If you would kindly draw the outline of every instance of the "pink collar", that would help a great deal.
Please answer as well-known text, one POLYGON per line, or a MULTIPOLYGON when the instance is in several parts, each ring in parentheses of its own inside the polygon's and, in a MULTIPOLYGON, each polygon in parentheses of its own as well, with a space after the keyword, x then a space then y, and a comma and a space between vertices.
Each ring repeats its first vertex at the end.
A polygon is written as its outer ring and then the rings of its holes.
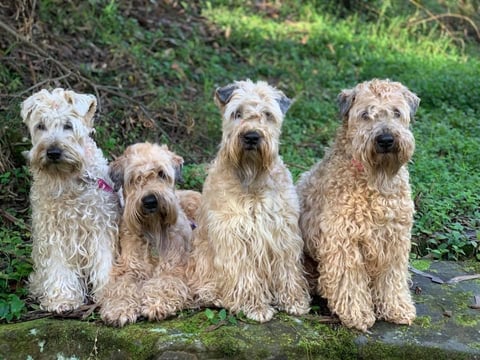
POLYGON ((364 167, 362 163, 362 162, 359 161, 355 159, 352 159, 351 162, 353 166, 357 171, 362 172, 364 171, 364 167))
POLYGON ((100 178, 98 179, 97 180, 98 188, 103 190, 107 192, 113 192, 113 190, 111 186, 104 180, 100 178))

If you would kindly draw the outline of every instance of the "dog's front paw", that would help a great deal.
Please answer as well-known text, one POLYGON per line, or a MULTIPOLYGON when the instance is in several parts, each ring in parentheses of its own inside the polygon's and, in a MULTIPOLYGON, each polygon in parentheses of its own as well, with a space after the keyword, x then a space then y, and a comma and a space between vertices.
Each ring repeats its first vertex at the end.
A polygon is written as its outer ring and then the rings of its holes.
POLYGON ((135 308, 131 307, 126 307, 121 309, 111 309, 107 311, 101 310, 100 313, 102 320, 106 323, 113 326, 122 327, 128 324, 134 323, 137 321, 139 314, 135 308))
POLYGON ((174 309, 172 309, 166 306, 164 306, 157 304, 144 304, 143 306, 142 304, 141 314, 149 320, 151 321, 155 321, 162 320, 171 315, 174 315, 175 313, 174 309))
POLYGON ((60 314, 69 312, 74 310, 78 308, 83 305, 83 302, 73 301, 74 300, 70 301, 66 300, 68 301, 50 301, 47 303, 42 303, 40 304, 41 308, 47 311, 52 312, 58 313, 60 314))
POLYGON ((269 306, 264 306, 262 307, 258 307, 248 310, 244 310, 244 313, 247 318, 262 323, 269 321, 273 318, 273 316, 276 312, 274 308, 269 306))
POLYGON ((309 301, 305 300, 306 301, 298 301, 291 304, 283 307, 284 311, 292 315, 299 316, 307 314, 310 310, 309 301))
POLYGON ((343 325, 350 328, 354 328, 359 330, 363 332, 366 332, 368 328, 372 327, 374 324, 376 319, 374 315, 373 311, 349 311, 348 314, 338 314, 339 317, 343 325))
POLYGON ((410 302, 403 302, 405 303, 400 303, 393 306, 384 306, 382 312, 378 314, 379 318, 384 320, 390 322, 403 325, 411 325, 413 321, 416 317, 416 310, 414 305, 410 302))

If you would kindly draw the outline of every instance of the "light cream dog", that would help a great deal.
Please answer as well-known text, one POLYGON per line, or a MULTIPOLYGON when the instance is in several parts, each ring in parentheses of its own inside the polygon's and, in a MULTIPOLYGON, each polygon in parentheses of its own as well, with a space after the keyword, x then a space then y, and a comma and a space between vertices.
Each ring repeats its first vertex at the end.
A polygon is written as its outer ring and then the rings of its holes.
POLYGON ((414 151, 414 138, 409 127, 420 101, 418 97, 398 82, 377 79, 362 83, 351 89, 342 91, 339 96, 340 113, 343 121, 332 147, 321 161, 301 177, 298 186, 301 208, 300 224, 308 253, 318 264, 318 293, 327 299, 330 310, 338 316, 344 325, 365 331, 373 325, 376 318, 402 324, 411 324, 416 313, 409 290, 408 260, 411 244, 410 240, 414 209, 409 182, 407 165, 414 151))
POLYGON ((31 295, 39 301, 42 308, 49 311, 62 312, 74 309, 85 303, 90 295, 95 296, 106 283, 112 264, 117 239, 118 201, 112 190, 112 184, 108 174, 107 161, 90 136, 93 131, 93 118, 96 108, 96 100, 94 96, 57 88, 51 92, 43 90, 31 96, 22 103, 21 115, 30 132, 33 148, 27 153, 33 180, 31 189, 33 257, 34 271, 30 276, 29 287, 31 295))
POLYGON ((194 235, 193 259, 195 270, 191 280, 199 305, 215 304, 236 313, 242 311, 248 318, 261 322, 269 321, 275 313, 274 307, 296 315, 305 314, 309 309, 309 295, 302 264, 303 243, 298 225, 299 204, 291 176, 278 154, 279 138, 284 115, 291 102, 283 93, 264 82, 254 83, 249 80, 234 83, 216 90, 215 100, 223 116, 223 134, 220 149, 208 172, 202 194, 202 201, 198 214, 198 228, 194 235))
POLYGON ((183 162, 182 158, 169 150, 166 145, 161 146, 148 143, 138 143, 127 148, 122 156, 111 164, 111 176, 124 193, 125 205, 120 230, 120 255, 113 268, 110 281, 105 288, 100 299, 102 319, 108 323, 120 326, 135 322, 140 315, 152 320, 161 320, 191 305, 191 294, 186 282, 186 267, 191 244, 192 228, 192 221, 200 200, 200 194, 193 191, 175 191, 175 179, 178 179, 183 162), (181 206, 182 204, 188 209, 191 219, 188 218, 181 206))

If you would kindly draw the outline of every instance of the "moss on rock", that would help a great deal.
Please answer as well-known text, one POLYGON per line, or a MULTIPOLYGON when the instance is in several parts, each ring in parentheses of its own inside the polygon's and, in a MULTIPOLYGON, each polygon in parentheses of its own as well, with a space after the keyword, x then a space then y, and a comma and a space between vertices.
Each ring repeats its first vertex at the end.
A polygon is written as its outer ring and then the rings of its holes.
MULTIPOLYGON (((476 279, 452 284, 436 284, 426 277, 414 275, 412 280, 421 290, 414 296, 418 316, 412 326, 401 326, 380 321, 366 334, 337 325, 321 324, 317 315, 312 314, 302 317, 289 316, 279 312, 271 322, 261 324, 240 319, 234 325, 226 319, 214 326, 204 311, 187 311, 180 313, 178 317, 159 322, 141 322, 121 328, 111 328, 99 322, 90 321, 64 320, 49 318, 19 323, 0 325, 0 359, 137 359, 168 359, 175 358, 184 360, 221 359, 227 358, 252 360, 261 359, 393 359, 416 358, 427 360, 480 358, 480 344, 478 340, 478 329, 480 322, 480 313, 468 306, 473 302, 473 295, 480 293, 480 287, 476 279)), ((466 272, 459 264, 432 262, 429 272, 437 271, 445 280, 466 272)))

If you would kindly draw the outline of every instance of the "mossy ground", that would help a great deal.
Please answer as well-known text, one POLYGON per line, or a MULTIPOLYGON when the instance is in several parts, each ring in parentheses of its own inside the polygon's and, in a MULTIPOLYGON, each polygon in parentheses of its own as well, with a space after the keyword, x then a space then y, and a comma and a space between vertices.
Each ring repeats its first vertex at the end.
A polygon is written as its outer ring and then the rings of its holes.
MULTIPOLYGON (((175 318, 156 323, 142 322, 119 329, 105 326, 98 321, 59 320, 49 318, 0 326, 0 358, 38 359, 59 357, 85 359, 148 359, 165 357, 183 359, 275 359, 404 359, 409 358, 429 360, 479 358, 478 325, 480 318, 478 311, 469 308, 473 295, 480 292, 480 285, 473 281, 467 281, 454 284, 437 284, 424 277, 414 274, 411 281, 422 288, 422 292, 415 296, 418 317, 412 326, 403 326, 378 321, 369 333, 364 334, 337 324, 321 324, 313 313, 303 317, 294 317, 279 312, 271 322, 263 324, 238 319, 236 324, 226 322, 213 326, 205 311, 184 311, 175 318)), ((431 268, 446 277, 457 276, 464 273, 462 264, 432 262, 431 268)))

